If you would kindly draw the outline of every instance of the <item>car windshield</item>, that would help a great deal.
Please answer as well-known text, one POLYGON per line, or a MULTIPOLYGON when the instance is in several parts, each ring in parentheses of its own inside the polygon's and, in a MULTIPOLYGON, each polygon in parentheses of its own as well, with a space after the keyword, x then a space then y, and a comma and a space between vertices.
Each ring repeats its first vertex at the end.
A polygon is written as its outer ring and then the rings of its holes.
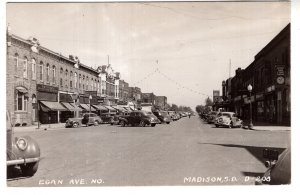
POLYGON ((230 118, 231 116, 231 114, 229 113, 222 113, 222 116, 225 116, 230 118))
POLYGON ((166 112, 161 112, 161 115, 164 116, 168 116, 168 113, 166 112))

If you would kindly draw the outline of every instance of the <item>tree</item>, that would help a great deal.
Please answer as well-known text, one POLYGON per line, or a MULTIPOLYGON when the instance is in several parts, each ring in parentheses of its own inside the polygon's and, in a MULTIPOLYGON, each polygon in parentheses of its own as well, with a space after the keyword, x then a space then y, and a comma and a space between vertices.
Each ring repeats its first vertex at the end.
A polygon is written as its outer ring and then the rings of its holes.
POLYGON ((178 106, 176 104, 172 104, 170 108, 171 111, 178 111, 178 106))
POLYGON ((208 97, 205 101, 205 106, 213 106, 213 104, 212 100, 208 97))

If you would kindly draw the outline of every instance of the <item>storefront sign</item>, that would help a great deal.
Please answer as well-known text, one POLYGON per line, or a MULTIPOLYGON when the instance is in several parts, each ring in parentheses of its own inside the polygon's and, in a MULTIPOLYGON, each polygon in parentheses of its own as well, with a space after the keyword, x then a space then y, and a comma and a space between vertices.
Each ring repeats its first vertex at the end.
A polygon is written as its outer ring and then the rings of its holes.
POLYGON ((37 84, 37 91, 39 91, 51 93, 58 93, 58 87, 51 86, 39 84, 37 84))

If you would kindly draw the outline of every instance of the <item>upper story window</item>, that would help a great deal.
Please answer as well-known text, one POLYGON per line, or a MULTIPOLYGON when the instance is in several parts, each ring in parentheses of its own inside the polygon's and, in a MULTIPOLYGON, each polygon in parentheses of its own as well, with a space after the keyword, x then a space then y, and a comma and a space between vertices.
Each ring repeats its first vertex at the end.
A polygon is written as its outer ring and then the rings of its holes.
POLYGON ((52 81, 55 85, 56 81, 56 69, 55 65, 53 65, 52 70, 52 74, 53 78, 52 76, 52 81))
POLYGON ((43 63, 41 60, 39 68, 39 77, 40 81, 43 81, 43 63))
POLYGON ((31 61, 32 69, 31 67, 32 75, 32 80, 36 80, 36 60, 33 58, 31 61))
POLYGON ((60 78, 60 86, 63 87, 63 80, 64 79, 60 78))
POLYGON ((79 74, 79 88, 81 88, 81 74, 79 74))
POLYGON ((13 56, 14 62, 15 70, 17 70, 19 62, 19 57, 18 53, 15 53, 14 58, 13 56))
POLYGON ((27 78, 28 76, 28 61, 27 57, 25 57, 23 63, 23 78, 27 78))
POLYGON ((77 88, 77 73, 75 71, 74 76, 74 87, 77 88))
POLYGON ((68 77, 68 70, 66 68, 65 72, 66 80, 68 77))
POLYGON ((50 66, 47 62, 46 69, 46 81, 49 82, 50 72, 50 66))

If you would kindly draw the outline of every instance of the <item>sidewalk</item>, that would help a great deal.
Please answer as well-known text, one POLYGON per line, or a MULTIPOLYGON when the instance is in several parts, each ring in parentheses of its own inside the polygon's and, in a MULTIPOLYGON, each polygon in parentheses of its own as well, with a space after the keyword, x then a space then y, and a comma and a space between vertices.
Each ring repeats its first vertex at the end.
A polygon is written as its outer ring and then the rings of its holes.
MULTIPOLYGON (((253 122, 253 129, 250 130, 263 131, 289 131, 291 130, 291 126, 286 126, 273 124, 260 122, 253 122)), ((248 129, 248 126, 249 122, 247 121, 244 122, 245 125, 243 127, 244 129, 248 129)))
POLYGON ((41 124, 39 128, 38 129, 38 125, 25 126, 21 127, 14 127, 14 131, 16 132, 20 132, 37 131, 41 131, 57 129, 65 128, 65 123, 59 123, 55 124, 41 124))

